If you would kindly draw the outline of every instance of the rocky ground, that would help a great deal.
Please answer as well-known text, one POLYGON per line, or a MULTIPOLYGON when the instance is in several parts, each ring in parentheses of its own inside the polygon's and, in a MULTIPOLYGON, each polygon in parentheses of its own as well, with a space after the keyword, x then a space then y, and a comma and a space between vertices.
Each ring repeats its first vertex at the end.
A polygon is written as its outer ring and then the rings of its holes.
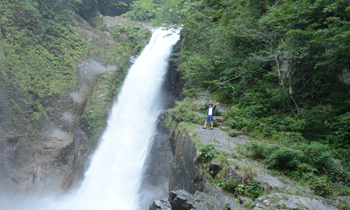
MULTIPOLYGON (((174 158, 170 179, 169 192, 170 190, 169 198, 155 201, 150 207, 150 210, 161 209, 197 209, 201 210, 212 209, 252 209, 256 210, 265 209, 302 209, 325 210, 340 209, 336 207, 342 199, 341 209, 346 209, 343 204, 350 201, 350 196, 345 198, 341 197, 326 199, 316 195, 307 187, 296 183, 283 175, 275 173, 269 170, 261 163, 257 161, 249 159, 239 145, 243 144, 249 141, 256 141, 236 130, 237 135, 233 137, 228 134, 227 129, 223 123, 224 119, 220 116, 216 116, 215 119, 219 125, 212 130, 208 129, 203 129, 203 125, 195 124, 190 128, 186 128, 180 124, 170 123, 169 127, 170 131, 170 140, 172 147, 174 158), (227 173, 224 173, 224 180, 234 180, 240 183, 248 183, 254 181, 264 187, 264 193, 254 200, 245 193, 230 193, 222 189, 213 179, 206 177, 208 172, 214 177, 219 175, 222 168, 228 168, 227 173), (227 163, 220 163, 214 159, 210 163, 208 168, 195 161, 201 145, 212 144, 218 152, 227 154, 227 163)), ((210 100, 209 92, 202 92, 192 99, 192 103, 199 105, 202 100, 210 100)), ((224 112, 226 108, 222 105, 218 105, 219 112, 224 112)), ((197 113, 200 117, 204 114, 197 113)))

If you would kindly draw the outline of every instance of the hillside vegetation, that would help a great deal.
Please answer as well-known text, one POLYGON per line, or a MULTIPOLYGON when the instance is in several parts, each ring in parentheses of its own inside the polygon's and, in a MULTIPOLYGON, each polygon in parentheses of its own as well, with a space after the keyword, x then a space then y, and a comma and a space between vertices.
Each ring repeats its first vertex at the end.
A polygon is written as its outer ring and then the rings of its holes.
POLYGON ((0 192, 41 193, 74 188, 81 178, 85 170, 83 166, 95 148, 106 125, 111 105, 118 93, 131 62, 129 57, 138 55, 150 38, 151 33, 141 24, 126 18, 119 17, 110 19, 100 14, 109 15, 120 15, 129 10, 131 2, 96 0, 89 1, 81 0, 30 0, 26 1, 16 0, 0 0, 0 151, 2 155, 0 159, 0 192), (113 25, 106 24, 112 19, 113 25))
MULTIPOLYGON (((350 90, 349 86, 350 42, 350 2, 346 0, 333 1, 327 0, 287 0, 283 1, 233 0, 224 1, 218 0, 166 0, 160 3, 154 1, 142 0, 134 3, 134 10, 129 13, 130 17, 141 20, 151 20, 155 23, 174 23, 182 26, 182 39, 178 46, 175 60, 186 81, 184 92, 188 97, 203 89, 208 89, 214 99, 228 105, 228 109, 224 115, 227 127, 240 130, 264 141, 247 145, 248 150, 253 153, 252 158, 263 160, 269 168, 285 173, 295 179, 308 182, 319 195, 327 196, 333 193, 349 194, 350 176, 350 90)), ((179 121, 192 121, 183 110, 184 117, 179 121)), ((180 114, 185 105, 180 103, 176 109, 180 114)))
POLYGON ((16 0, 12 1, 0 0, 0 67, 1 71, 0 78, 1 84, 9 90, 12 96, 13 109, 29 123, 40 118, 44 113, 49 114, 62 108, 63 97, 67 90, 72 91, 77 88, 78 78, 76 74, 77 62, 93 57, 100 59, 105 65, 118 64, 119 70, 111 81, 115 86, 113 90, 114 97, 130 63, 128 57, 140 53, 150 34, 136 26, 126 24, 107 29, 101 21, 98 15, 99 12, 115 15, 124 13, 129 9, 128 2, 110 1, 96 1, 64 0, 54 1, 42 0, 24 1, 16 0), (80 30, 76 30, 75 26, 77 23, 75 19, 80 17, 75 15, 76 13, 87 20, 94 26, 109 32, 117 42, 112 44, 102 37, 97 44, 87 39, 80 30), (105 12, 113 9, 114 13, 105 12), (123 33, 127 40, 122 40, 123 33))
MULTIPOLYGON (((13 109, 29 121, 39 119, 42 114, 53 111, 46 109, 48 101, 59 104, 66 89, 73 90, 77 86, 76 62, 85 57, 94 56, 105 59, 107 63, 119 63, 123 72, 111 80, 121 82, 129 63, 128 58, 141 50, 148 35, 139 32, 134 26, 116 27, 110 31, 116 40, 123 40, 123 34, 127 34, 130 42, 121 42, 114 46, 110 46, 108 52, 101 46, 96 46, 77 34, 72 28, 72 14, 76 13, 98 28, 104 28, 98 17, 98 12, 107 15, 121 15, 137 21, 149 21, 155 24, 174 24, 182 27, 182 39, 173 58, 186 81, 184 93, 188 96, 207 88, 214 99, 228 105, 228 110, 224 113, 225 123, 230 129, 237 129, 263 141, 247 145, 247 149, 253 152, 252 158, 263 160, 268 167, 287 174, 294 179, 316 184, 313 189, 320 195, 327 196, 333 193, 349 194, 350 176, 350 68, 350 2, 346 0, 268 0, 264 1, 254 0, 143 0, 136 1, 126 0, 32 0, 28 1, 12 0, 0 0, 0 85, 4 85, 15 95, 20 95, 21 100, 12 100, 13 109)), ((94 126, 103 127, 100 119, 95 123, 93 114, 85 114, 84 118, 91 130, 91 134, 95 136, 94 126)))

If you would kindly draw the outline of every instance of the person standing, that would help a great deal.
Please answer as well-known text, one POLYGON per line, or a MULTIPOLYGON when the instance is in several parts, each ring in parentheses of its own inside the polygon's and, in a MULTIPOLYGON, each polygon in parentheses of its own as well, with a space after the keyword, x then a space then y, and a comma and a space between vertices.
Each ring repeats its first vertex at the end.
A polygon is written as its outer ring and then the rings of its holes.
POLYGON ((211 123, 211 130, 213 130, 213 119, 214 111, 216 107, 216 105, 220 104, 219 103, 218 101, 214 107, 213 108, 213 104, 210 104, 209 107, 202 101, 202 104, 206 106, 208 110, 207 113, 207 117, 205 121, 205 123, 203 129, 206 129, 207 123, 209 120, 211 123))

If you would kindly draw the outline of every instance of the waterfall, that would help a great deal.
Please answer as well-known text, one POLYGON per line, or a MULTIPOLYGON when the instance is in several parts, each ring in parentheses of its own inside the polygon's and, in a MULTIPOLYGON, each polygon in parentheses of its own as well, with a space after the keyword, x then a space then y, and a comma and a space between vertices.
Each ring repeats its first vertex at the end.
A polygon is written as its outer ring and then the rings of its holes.
POLYGON ((85 175, 85 178, 79 191, 78 196, 81 200, 80 204, 83 209, 102 209, 135 210, 140 208, 138 205, 138 190, 141 184, 142 168, 153 137, 155 132, 156 122, 159 113, 162 107, 160 96, 161 87, 167 70, 168 65, 167 58, 171 55, 172 47, 179 38, 178 32, 169 35, 169 31, 158 29, 153 34, 149 43, 129 71, 117 100, 113 107, 106 130, 102 137, 100 146, 94 155, 90 166, 85 175))
POLYGON ((91 162, 80 188, 76 192, 58 199, 48 198, 41 199, 40 201, 29 201, 18 206, 14 206, 10 209, 18 209, 22 210, 26 209, 75 210, 131 210, 148 209, 148 206, 139 206, 140 188, 142 180, 142 175, 144 162, 151 145, 155 132, 157 118, 162 108, 161 91, 161 87, 167 70, 168 64, 167 58, 170 56, 173 46, 179 38, 178 31, 174 33, 169 30, 157 29, 153 34, 148 44, 129 70, 123 85, 117 99, 112 108, 107 127, 100 140, 100 144, 92 157, 91 162))
POLYGON ((167 58, 171 55, 172 47, 179 38, 178 32, 170 34, 169 31, 159 29, 154 32, 150 41, 129 71, 117 100, 113 107, 106 130, 102 137, 100 146, 94 155, 90 166, 85 175, 85 179, 78 194, 80 207, 84 209, 105 209, 132 210, 141 209, 138 205, 138 190, 141 184, 142 177, 142 168, 153 137, 155 132, 156 122, 159 113, 162 107, 160 96, 161 87, 167 70, 168 65, 167 58))

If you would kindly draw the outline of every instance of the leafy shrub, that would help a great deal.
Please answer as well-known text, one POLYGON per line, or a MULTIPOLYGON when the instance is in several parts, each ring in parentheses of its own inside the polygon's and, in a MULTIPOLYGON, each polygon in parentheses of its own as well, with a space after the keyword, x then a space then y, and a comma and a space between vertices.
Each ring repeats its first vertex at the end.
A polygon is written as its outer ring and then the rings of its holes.
POLYGON ((155 5, 153 2, 153 0, 137 0, 139 1, 134 1, 132 5, 132 9, 133 9, 131 13, 129 13, 129 17, 134 20, 144 21, 152 19, 156 17, 156 12, 155 5))
POLYGON ((224 182, 223 181, 222 188, 225 190, 232 193, 235 193, 237 186, 238 188, 239 183, 232 179, 229 180, 224 182))
POLYGON ((231 206, 230 203, 226 203, 225 206, 225 210, 231 210, 231 206))
POLYGON ((329 183, 328 178, 323 176, 324 177, 319 177, 312 180, 311 184, 311 188, 315 194, 323 197, 327 197, 331 195, 332 195, 333 191, 331 187, 331 183, 329 183))
POLYGON ((217 156, 218 154, 214 146, 215 145, 210 144, 206 144, 205 146, 200 147, 200 148, 198 152, 197 160, 203 162, 207 162, 211 160, 217 156))
POLYGON ((253 199, 255 199, 265 193, 268 193, 270 190, 269 186, 268 186, 264 183, 260 183, 254 180, 252 182, 244 184, 239 183, 235 180, 233 179, 227 180, 219 179, 221 180, 216 180, 216 184, 221 187, 225 190, 236 195, 245 195, 253 199))
POLYGON ((331 126, 329 126, 332 130, 332 134, 329 138, 329 140, 330 142, 338 147, 345 148, 350 148, 350 112, 346 112, 348 113, 339 116, 335 118, 335 122, 329 125, 331 126))
POLYGON ((328 114, 332 112, 329 109, 329 107, 321 106, 316 106, 302 112, 300 116, 304 121, 304 128, 302 131, 304 137, 308 139, 315 140, 322 138, 323 138, 324 133, 325 135, 327 131, 328 130, 326 125, 324 122, 327 120, 331 119, 331 116, 328 114))
POLYGON ((272 153, 265 161, 269 167, 274 168, 280 169, 295 170, 305 156, 303 152, 302 151, 288 148, 280 148, 272 153))
POLYGON ((305 155, 305 162, 313 166, 319 170, 326 167, 327 162, 334 156, 331 153, 331 148, 327 145, 322 144, 317 142, 313 142, 310 144, 305 144, 307 143, 293 145, 295 149, 297 149, 302 150, 305 155))
POLYGON ((244 145, 248 152, 250 157, 257 159, 264 159, 264 161, 268 167, 287 172, 287 174, 296 179, 310 180, 320 175, 327 175, 332 182, 349 185, 350 179, 350 175, 348 169, 344 167, 340 161, 334 158, 334 155, 330 146, 322 144, 318 142, 313 142, 309 144, 303 143, 297 143, 293 144, 288 147, 281 145, 270 145, 266 143, 260 143, 252 141, 244 145))
MULTIPOLYGON (((213 119, 213 127, 219 127, 220 124, 219 123, 216 119, 213 119)), ((205 121, 203 120, 202 122, 198 122, 197 120, 197 123, 201 123, 205 121)), ((210 123, 209 121, 208 123, 210 123)))
POLYGON ((249 182, 248 189, 248 196, 254 199, 259 197, 262 194, 263 190, 261 186, 261 183, 258 182, 254 180, 250 183, 249 182))
POLYGON ((316 142, 312 142, 311 144, 300 144, 294 145, 294 148, 298 148, 298 149, 302 150, 305 155, 305 159, 304 162, 311 166, 317 174, 325 174, 329 176, 335 182, 340 182, 349 183, 350 179, 349 173, 342 165, 340 161, 335 159, 330 146, 316 142))
POLYGON ((230 129, 229 134, 231 137, 236 137, 238 135, 236 131, 235 130, 231 130, 230 129))
POLYGON ((273 132, 272 139, 276 140, 275 141, 288 143, 289 142, 301 142, 305 140, 301 133, 296 132, 292 132, 286 131, 288 132, 273 132))
POLYGON ((279 147, 277 145, 273 145, 269 146, 267 144, 263 143, 259 143, 255 141, 251 141, 247 143, 246 142, 245 146, 248 152, 249 152, 249 156, 253 158, 254 159, 264 159, 268 157, 272 152, 275 149, 279 147))
POLYGON ((330 177, 332 181, 340 183, 350 184, 350 173, 341 165, 340 161, 332 158, 332 159, 327 162, 327 165, 325 169, 326 170, 325 173, 326 174, 330 177))
POLYGON ((200 117, 193 111, 190 109, 186 101, 176 101, 176 106, 173 108, 169 110, 169 115, 174 119, 179 122, 183 121, 197 123, 200 121, 200 117))

